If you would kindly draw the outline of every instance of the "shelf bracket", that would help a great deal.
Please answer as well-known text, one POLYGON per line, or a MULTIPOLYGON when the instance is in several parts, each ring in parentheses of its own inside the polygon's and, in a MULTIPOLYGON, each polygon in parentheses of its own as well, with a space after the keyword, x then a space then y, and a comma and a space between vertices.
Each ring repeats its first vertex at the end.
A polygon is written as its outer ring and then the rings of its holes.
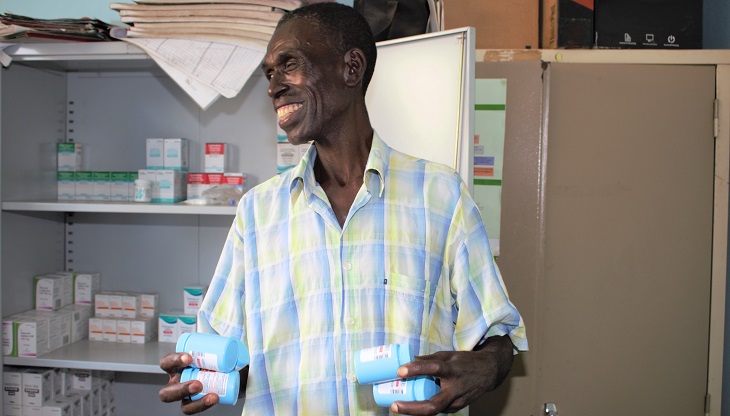
POLYGON ((64 270, 70 272, 74 271, 74 212, 67 212, 64 216, 64 259, 65 265, 64 270))

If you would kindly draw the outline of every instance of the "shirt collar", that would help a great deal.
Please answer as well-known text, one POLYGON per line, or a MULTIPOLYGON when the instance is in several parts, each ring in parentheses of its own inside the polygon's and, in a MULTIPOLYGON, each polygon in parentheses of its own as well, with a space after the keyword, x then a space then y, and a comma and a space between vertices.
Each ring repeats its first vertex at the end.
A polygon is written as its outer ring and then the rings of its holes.
MULTIPOLYGON (((364 172, 364 182, 371 194, 377 194, 382 198, 385 182, 384 177, 387 172, 391 149, 374 130, 371 148, 364 172)), ((317 154, 316 149, 316 145, 311 145, 296 166, 292 168, 291 176, 290 191, 292 194, 302 186, 307 194, 312 193, 316 185, 313 169, 317 154)))

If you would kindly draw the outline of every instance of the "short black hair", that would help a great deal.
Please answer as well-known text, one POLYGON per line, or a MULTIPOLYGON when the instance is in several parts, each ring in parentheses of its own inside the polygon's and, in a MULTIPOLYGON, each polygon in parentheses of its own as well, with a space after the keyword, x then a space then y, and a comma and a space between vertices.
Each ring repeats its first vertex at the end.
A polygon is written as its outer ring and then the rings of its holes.
POLYGON ((287 22, 300 19, 308 20, 322 27, 329 36, 333 47, 338 49, 337 52, 343 54, 354 47, 362 50, 366 59, 366 68, 362 83, 363 96, 373 76, 377 54, 377 50, 371 28, 365 18, 352 7, 332 2, 308 4, 284 14, 278 23, 277 27, 287 22))

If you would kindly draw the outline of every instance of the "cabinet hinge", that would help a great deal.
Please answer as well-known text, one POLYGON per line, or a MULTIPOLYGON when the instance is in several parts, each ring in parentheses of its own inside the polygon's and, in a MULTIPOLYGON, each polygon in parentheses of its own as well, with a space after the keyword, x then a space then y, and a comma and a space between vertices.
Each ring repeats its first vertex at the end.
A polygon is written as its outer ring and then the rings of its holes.
POLYGON ((713 132, 714 138, 717 138, 719 134, 719 100, 715 98, 714 102, 713 121, 713 132))
POLYGON ((711 400, 711 396, 710 394, 706 394, 705 399, 705 404, 704 409, 705 415, 709 415, 710 413, 711 400))

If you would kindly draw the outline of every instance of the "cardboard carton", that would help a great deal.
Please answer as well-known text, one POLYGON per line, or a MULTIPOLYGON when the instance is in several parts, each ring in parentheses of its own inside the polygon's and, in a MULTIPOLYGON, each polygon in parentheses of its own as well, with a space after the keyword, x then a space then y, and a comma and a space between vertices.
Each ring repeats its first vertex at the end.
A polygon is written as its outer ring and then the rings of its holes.
POLYGON ((533 0, 446 0, 443 7, 444 19, 444 29, 450 29, 471 26, 476 28, 476 49, 537 49, 539 45, 539 1, 533 0))

